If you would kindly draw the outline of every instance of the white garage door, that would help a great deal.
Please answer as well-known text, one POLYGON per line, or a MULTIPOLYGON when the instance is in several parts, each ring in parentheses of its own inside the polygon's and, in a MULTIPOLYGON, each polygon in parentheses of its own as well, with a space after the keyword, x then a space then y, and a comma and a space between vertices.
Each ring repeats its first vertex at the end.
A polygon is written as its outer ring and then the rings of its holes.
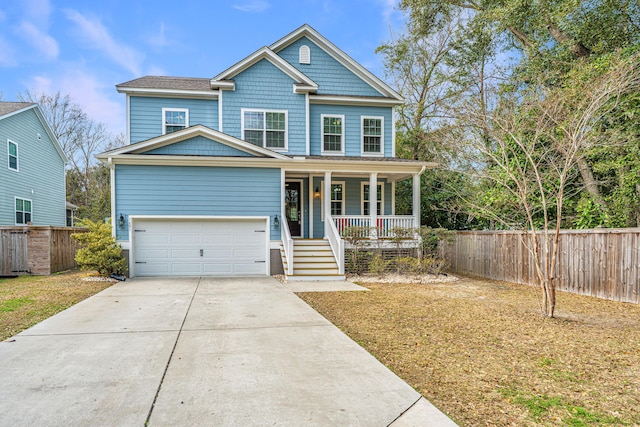
POLYGON ((133 222, 133 240, 132 245, 135 276, 210 276, 255 275, 267 274, 266 267, 266 257, 268 245, 268 233, 265 220, 255 219, 175 220, 138 219, 133 222))

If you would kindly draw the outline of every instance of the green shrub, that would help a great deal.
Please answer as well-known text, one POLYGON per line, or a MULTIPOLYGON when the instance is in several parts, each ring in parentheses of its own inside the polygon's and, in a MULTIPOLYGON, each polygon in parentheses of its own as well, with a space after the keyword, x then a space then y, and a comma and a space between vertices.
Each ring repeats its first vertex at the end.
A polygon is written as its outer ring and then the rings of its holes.
POLYGON ((369 263, 369 272, 377 276, 378 277, 382 277, 390 264, 390 261, 385 260, 382 255, 379 253, 373 257, 369 263))
POLYGON ((83 233, 75 233, 71 236, 80 243, 81 247, 76 253, 75 259, 81 269, 86 270, 97 270, 101 275, 120 274, 126 270, 127 266, 126 260, 122 254, 122 249, 115 239, 112 235, 110 222, 95 222, 86 219, 78 222, 78 226, 88 229, 88 231, 83 233))
POLYGON ((420 273, 420 259, 416 257, 409 256, 407 257, 400 257, 395 259, 396 271, 401 274, 416 273, 420 273))

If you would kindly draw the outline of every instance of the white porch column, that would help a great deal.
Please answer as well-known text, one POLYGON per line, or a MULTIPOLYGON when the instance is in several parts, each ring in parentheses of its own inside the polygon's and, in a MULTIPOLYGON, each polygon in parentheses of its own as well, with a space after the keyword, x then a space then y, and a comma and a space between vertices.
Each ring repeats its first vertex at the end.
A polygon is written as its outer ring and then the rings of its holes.
POLYGON ((420 225, 420 174, 413 174, 413 189, 412 193, 413 199, 412 206, 413 210, 412 211, 414 219, 414 227, 419 229, 420 225))
POLYGON ((370 222, 371 226, 370 231, 370 239, 377 239, 378 234, 377 227, 377 172, 370 172, 369 193, 369 200, 370 222))
MULTIPOLYGON (((331 215, 331 172, 325 172, 324 179, 324 193, 323 198, 324 208, 324 215, 325 221, 332 220, 331 215)), ((325 228, 326 230, 326 225, 325 228)), ((325 235, 326 237, 326 232, 325 235)))

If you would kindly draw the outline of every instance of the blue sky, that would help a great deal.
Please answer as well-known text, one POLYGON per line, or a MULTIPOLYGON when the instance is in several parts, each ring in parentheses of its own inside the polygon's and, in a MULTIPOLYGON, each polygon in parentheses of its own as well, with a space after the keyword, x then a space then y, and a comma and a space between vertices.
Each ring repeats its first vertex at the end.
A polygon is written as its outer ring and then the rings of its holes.
POLYGON ((0 4, 0 90, 3 101, 15 101, 20 92, 27 90, 51 93, 58 91, 71 96, 74 101, 82 106, 90 117, 106 124, 113 134, 125 131, 125 97, 115 91, 115 85, 144 75, 163 75, 193 77, 212 77, 261 47, 273 43, 306 22, 376 75, 385 78, 381 56, 374 53, 376 48, 402 29, 403 16, 397 9, 397 0, 184 0, 180 1, 150 0, 2 0, 0 4))

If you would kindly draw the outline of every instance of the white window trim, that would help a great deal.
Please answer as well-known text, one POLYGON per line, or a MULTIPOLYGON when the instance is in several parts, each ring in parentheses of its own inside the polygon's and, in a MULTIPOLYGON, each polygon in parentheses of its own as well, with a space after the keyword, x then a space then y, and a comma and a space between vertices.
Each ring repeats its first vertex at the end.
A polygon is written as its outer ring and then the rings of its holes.
POLYGON ((360 128, 361 138, 361 156, 380 157, 384 157, 384 136, 385 132, 384 121, 384 116, 361 116, 361 124, 360 128), (364 119, 379 119, 381 122, 380 149, 380 153, 370 152, 364 152, 364 119))
MULTIPOLYGON (((33 223, 33 203, 31 199, 27 199, 20 197, 15 196, 14 199, 13 209, 14 223, 19 226, 27 225, 27 222, 21 223, 17 223, 16 218, 17 209, 16 208, 16 202, 18 199, 23 201, 27 201, 31 204, 31 209, 29 213, 31 214, 31 219, 29 222, 33 223)), ((24 210, 20 212, 26 212, 24 210)), ((24 215, 23 218, 24 220, 24 215)))
MULTIPOLYGON (((385 183, 383 182, 377 182, 377 186, 381 186, 381 201, 380 199, 381 207, 379 216, 384 216, 385 214, 384 206, 385 196, 384 198, 385 183)), ((364 187, 369 185, 369 182, 365 181, 361 181, 361 215, 366 215, 364 212, 364 208, 365 202, 367 202, 370 200, 365 200, 364 197, 365 192, 364 191, 364 187)))
MULTIPOLYGON (((346 207, 346 185, 345 181, 336 181, 332 180, 330 185, 342 185, 343 194, 342 207, 342 211, 340 215, 345 215, 346 207)), ((320 182, 320 201, 321 217, 321 221, 324 221, 325 217, 324 212, 324 181, 323 178, 320 182)))
POLYGON ((320 133, 321 153, 329 155, 345 155, 345 115, 333 114, 321 114, 320 123, 320 133), (325 136, 324 127, 324 119, 328 117, 329 118, 340 118, 342 122, 342 126, 341 141, 341 150, 337 151, 329 150, 325 150, 324 141, 324 134, 325 136))
POLYGON ((19 172, 20 163, 19 156, 19 148, 18 143, 12 140, 8 139, 7 140, 7 163, 8 169, 12 171, 19 172), (15 169, 10 166, 10 156, 11 158, 10 149, 10 145, 13 144, 16 146, 16 165, 17 167, 15 169))
POLYGON ((167 132, 166 131, 166 122, 165 118, 166 116, 166 112, 181 112, 185 113, 185 129, 189 127, 189 109, 181 108, 173 108, 165 107, 167 108, 162 108, 162 133, 164 136, 167 132))
MULTIPOLYGON (((288 129, 289 125, 288 116, 288 110, 276 110, 264 109, 242 108, 241 111, 241 139, 245 141, 245 112, 251 112, 272 113, 284 113, 285 117, 285 130, 284 147, 266 147, 266 128, 264 129, 263 138, 263 142, 262 147, 271 150, 279 152, 284 152, 288 151, 288 129)), ((266 116, 264 122, 266 127, 266 116)))

